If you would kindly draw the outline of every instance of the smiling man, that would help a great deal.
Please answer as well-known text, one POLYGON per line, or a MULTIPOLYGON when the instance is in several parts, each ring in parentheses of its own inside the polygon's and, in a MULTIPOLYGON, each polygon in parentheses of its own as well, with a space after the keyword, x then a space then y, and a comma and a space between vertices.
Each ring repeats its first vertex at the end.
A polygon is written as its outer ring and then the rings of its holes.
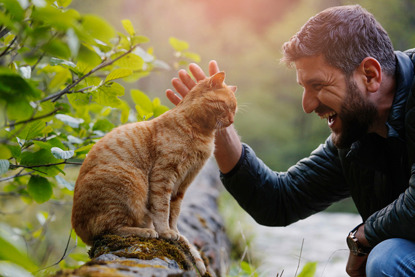
MULTIPOLYGON (((299 85, 303 87, 302 109, 307 113, 315 113, 320 117, 326 119, 331 132, 326 141, 309 155, 284 172, 275 172, 265 165, 248 145, 242 143, 232 125, 216 136, 215 157, 221 171, 222 182, 239 203, 258 223, 269 226, 285 226, 323 210, 335 202, 348 197, 352 197, 363 221, 345 236, 350 252, 346 271, 351 276, 415 276, 415 106, 414 49, 403 52, 394 51, 390 40, 386 32, 370 13, 358 5, 329 8, 321 12, 306 22, 299 32, 283 45, 284 62, 295 67, 299 85)), ((179 78, 173 79, 172 85, 183 97, 195 83, 185 71, 179 71, 179 78)), ((205 75, 199 66, 192 64, 189 68, 197 80, 205 79, 205 75)), ((181 99, 169 89, 166 96, 176 105, 181 99)), ((209 65, 209 75, 219 72, 217 63, 213 60, 209 65)))

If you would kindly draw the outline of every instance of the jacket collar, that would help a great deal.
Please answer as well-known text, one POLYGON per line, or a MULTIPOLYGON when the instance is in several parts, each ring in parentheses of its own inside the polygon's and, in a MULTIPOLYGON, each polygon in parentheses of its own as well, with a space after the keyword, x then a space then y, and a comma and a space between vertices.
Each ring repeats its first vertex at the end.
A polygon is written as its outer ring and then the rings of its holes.
POLYGON ((412 82, 414 78, 414 66, 411 60, 405 53, 396 50, 395 54, 397 63, 396 70, 396 82, 397 86, 395 95, 393 101, 388 120, 386 124, 388 128, 388 137, 395 137, 403 139, 404 137, 404 127, 405 107, 408 95, 411 88, 412 82))

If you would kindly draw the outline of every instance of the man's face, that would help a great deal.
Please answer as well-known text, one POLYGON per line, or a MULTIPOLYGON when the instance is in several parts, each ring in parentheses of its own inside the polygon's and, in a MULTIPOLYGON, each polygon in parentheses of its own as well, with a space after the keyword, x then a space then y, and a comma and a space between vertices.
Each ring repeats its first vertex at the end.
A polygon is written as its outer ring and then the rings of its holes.
POLYGON ((348 148, 355 141, 365 134, 376 118, 377 112, 376 107, 366 98, 362 90, 352 78, 348 80, 342 71, 327 64, 322 56, 303 57, 295 62, 297 73, 297 82, 304 88, 302 105, 306 113, 316 112, 322 119, 326 119, 332 132, 332 139, 337 148, 348 148))

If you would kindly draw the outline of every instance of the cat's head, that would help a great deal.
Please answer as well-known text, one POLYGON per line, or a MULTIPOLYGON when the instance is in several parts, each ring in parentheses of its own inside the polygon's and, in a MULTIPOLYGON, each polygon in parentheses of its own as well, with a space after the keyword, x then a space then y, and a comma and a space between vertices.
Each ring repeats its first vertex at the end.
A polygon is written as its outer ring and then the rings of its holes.
POLYGON ((219 129, 227 127, 233 123, 235 114, 237 109, 237 103, 235 95, 236 87, 234 86, 227 86, 224 82, 225 76, 225 72, 219 72, 199 82, 189 93, 185 98, 189 99, 188 109, 192 110, 192 117, 199 120, 199 124, 204 123, 216 129, 219 129))

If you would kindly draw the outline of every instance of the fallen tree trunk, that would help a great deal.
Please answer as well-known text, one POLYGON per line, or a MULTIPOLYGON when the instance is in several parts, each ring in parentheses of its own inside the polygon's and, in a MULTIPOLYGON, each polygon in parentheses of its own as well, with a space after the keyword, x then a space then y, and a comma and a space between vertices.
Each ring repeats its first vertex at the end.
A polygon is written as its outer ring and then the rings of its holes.
MULTIPOLYGON (((108 235, 95 242, 93 247, 88 251, 92 260, 77 269, 60 271, 54 276, 58 277, 69 276, 200 276, 194 265, 194 261, 186 246, 176 241, 171 241, 160 239, 145 239, 134 237, 125 238, 113 235, 108 235)), ((223 221, 218 212, 217 203, 221 185, 218 175, 218 170, 214 161, 210 160, 189 188, 184 198, 178 224, 179 231, 199 250, 208 270, 205 276, 224 276, 229 265, 230 245, 225 232, 223 221)))

